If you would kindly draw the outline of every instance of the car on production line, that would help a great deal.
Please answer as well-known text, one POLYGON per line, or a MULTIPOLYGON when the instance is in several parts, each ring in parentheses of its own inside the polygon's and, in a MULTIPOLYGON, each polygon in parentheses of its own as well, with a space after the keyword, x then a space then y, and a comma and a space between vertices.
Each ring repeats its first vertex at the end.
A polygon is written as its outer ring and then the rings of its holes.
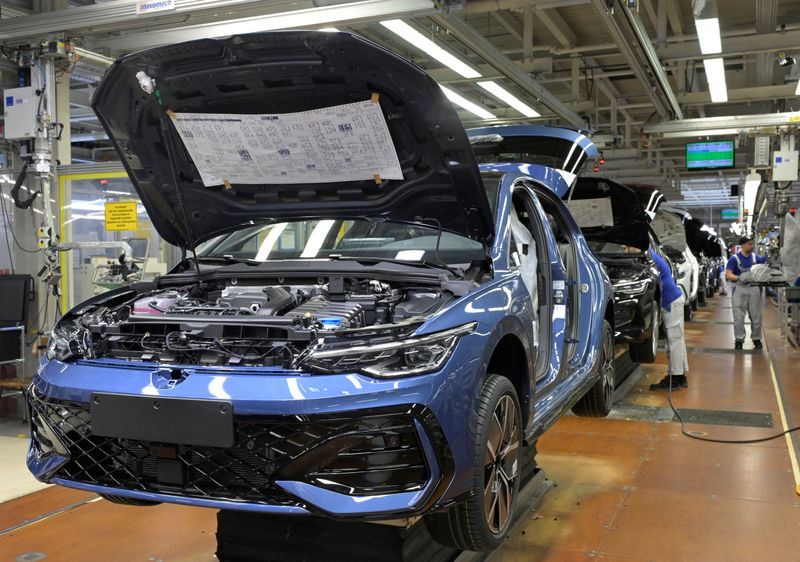
POLYGON ((673 207, 662 205, 656 212, 651 225, 662 245, 664 251, 670 259, 676 269, 676 280, 683 293, 685 299, 684 308, 684 319, 689 321, 698 306, 699 264, 688 244, 684 222, 687 212, 673 207))
MULTIPOLYGON (((636 188, 618 183, 605 178, 579 176, 575 178, 567 176, 574 183, 565 194, 570 211, 593 252, 604 265, 614 286, 615 312, 615 341, 627 343, 632 361, 651 364, 655 360, 658 344, 660 317, 660 278, 648 250, 651 246, 652 235, 644 205, 636 188)), ((549 165, 563 170, 565 166, 559 151, 554 153, 548 141, 539 132, 545 127, 537 125, 514 125, 477 128, 467 131, 479 161, 549 165)), ((654 197, 653 212, 658 208, 664 197, 654 197)))
POLYGON ((687 218, 684 223, 688 244, 701 265, 700 270, 700 281, 698 291, 698 302, 700 306, 705 306, 707 298, 713 297, 718 287, 719 279, 720 260, 722 255, 722 251, 716 234, 700 220, 693 218, 687 218))
MULTIPOLYGON (((478 166, 457 113, 438 85, 418 67, 364 38, 345 33, 291 31, 206 39, 143 51, 116 60, 98 86, 91 104, 118 152, 156 229, 166 242, 182 247, 186 257, 167 275, 93 297, 70 310, 58 322, 27 396, 33 437, 27 460, 31 472, 42 481, 95 492, 118 504, 147 505, 164 502, 295 516, 314 514, 343 519, 388 520, 422 515, 435 539, 464 549, 489 550, 502 542, 516 509, 524 458, 540 434, 571 408, 579 415, 604 416, 613 396, 613 296, 611 283, 560 199, 569 187, 560 171, 545 167, 478 166)), ((554 129, 541 134, 563 151, 595 157, 597 150, 587 137, 554 129)))

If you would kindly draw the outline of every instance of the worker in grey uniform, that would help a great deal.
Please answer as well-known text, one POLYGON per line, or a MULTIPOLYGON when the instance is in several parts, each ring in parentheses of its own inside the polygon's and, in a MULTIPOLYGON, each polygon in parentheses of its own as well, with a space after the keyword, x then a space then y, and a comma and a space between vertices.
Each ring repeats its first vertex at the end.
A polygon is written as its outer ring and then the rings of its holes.
POLYGON ((734 324, 735 350, 741 350, 746 336, 745 323, 745 316, 749 316, 751 324, 751 337, 755 349, 762 349, 761 336, 762 330, 761 292, 759 287, 750 285, 750 271, 753 265, 767 262, 767 257, 754 255, 754 242, 752 238, 744 236, 739 241, 740 251, 729 258, 726 267, 726 279, 731 283, 732 295, 732 308, 734 324))
POLYGON ((671 269, 663 258, 651 248, 650 254, 659 273, 661 285, 661 299, 662 317, 667 337, 668 365, 668 374, 658 383, 650 384, 650 390, 654 391, 663 390, 675 390, 688 387, 687 375, 688 369, 688 362, 685 343, 684 324, 684 305, 685 299, 681 290, 673 278, 671 269))

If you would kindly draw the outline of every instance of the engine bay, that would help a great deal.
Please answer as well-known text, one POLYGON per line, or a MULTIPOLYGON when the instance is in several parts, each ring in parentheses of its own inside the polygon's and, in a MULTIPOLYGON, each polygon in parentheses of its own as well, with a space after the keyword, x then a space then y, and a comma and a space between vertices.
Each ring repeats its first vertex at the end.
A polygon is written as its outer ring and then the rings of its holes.
POLYGON ((74 356, 89 358, 109 358, 151 362, 215 366, 234 365, 293 367, 301 353, 313 343, 344 338, 367 329, 396 331, 398 324, 414 325, 455 297, 451 291, 438 286, 396 286, 379 280, 331 276, 309 284, 239 284, 236 280, 205 282, 128 293, 123 302, 89 309, 62 323, 58 330, 74 356))

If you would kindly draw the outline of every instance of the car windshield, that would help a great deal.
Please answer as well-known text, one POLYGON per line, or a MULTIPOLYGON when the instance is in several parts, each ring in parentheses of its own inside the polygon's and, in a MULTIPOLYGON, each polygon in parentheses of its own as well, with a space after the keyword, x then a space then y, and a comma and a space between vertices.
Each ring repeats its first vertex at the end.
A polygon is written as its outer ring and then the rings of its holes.
POLYGON ((611 255, 628 254, 641 255, 643 250, 632 246, 610 242, 607 242, 599 240, 587 240, 588 245, 594 254, 599 255, 611 255))
POLYGON ((424 261, 460 265, 485 258, 485 252, 480 242, 446 231, 440 232, 437 227, 380 220, 358 219, 308 219, 251 226, 212 239, 198 246, 198 256, 263 261, 328 258, 332 255, 391 259, 417 262, 424 261))

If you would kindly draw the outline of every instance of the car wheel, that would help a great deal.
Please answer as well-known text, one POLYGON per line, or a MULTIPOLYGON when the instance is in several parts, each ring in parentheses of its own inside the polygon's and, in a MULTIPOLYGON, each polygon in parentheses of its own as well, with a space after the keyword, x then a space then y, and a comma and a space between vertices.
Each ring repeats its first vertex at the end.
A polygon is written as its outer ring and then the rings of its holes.
POLYGON ((426 515, 424 519, 429 532, 437 542, 464 550, 479 551, 491 551, 501 544, 510 528, 517 502, 521 470, 522 428, 521 410, 515 388, 507 378, 497 375, 489 375, 483 386, 478 409, 478 421, 475 443, 472 497, 445 512, 426 515))
POLYGON ((615 376, 614 367, 614 341, 613 332, 608 321, 604 321, 599 361, 599 377, 595 383, 583 397, 573 406, 572 410, 576 415, 584 417, 604 417, 610 412, 613 401, 615 376))
POLYGON ((684 321, 690 321, 692 317, 692 309, 691 305, 687 304, 685 305, 684 306, 684 321))
POLYGON ((660 321, 660 313, 658 304, 654 302, 652 316, 652 331, 651 335, 645 342, 629 344, 629 352, 631 360, 637 363, 653 363, 656 358, 658 348, 658 344, 660 321))
POLYGON ((153 506, 158 505, 162 502, 144 500, 136 499, 122 496, 107 494, 98 494, 104 499, 113 503, 124 505, 133 506, 153 506))
POLYGON ((712 287, 708 289, 707 297, 710 298, 714 297, 715 293, 715 289, 716 288, 712 287))
POLYGON ((698 309, 698 302, 697 297, 692 301, 691 302, 691 307, 692 311, 697 311, 698 309))
POLYGON ((707 290, 703 289, 698 291, 698 293, 697 302, 698 306, 705 307, 707 303, 706 302, 706 296, 707 290))

